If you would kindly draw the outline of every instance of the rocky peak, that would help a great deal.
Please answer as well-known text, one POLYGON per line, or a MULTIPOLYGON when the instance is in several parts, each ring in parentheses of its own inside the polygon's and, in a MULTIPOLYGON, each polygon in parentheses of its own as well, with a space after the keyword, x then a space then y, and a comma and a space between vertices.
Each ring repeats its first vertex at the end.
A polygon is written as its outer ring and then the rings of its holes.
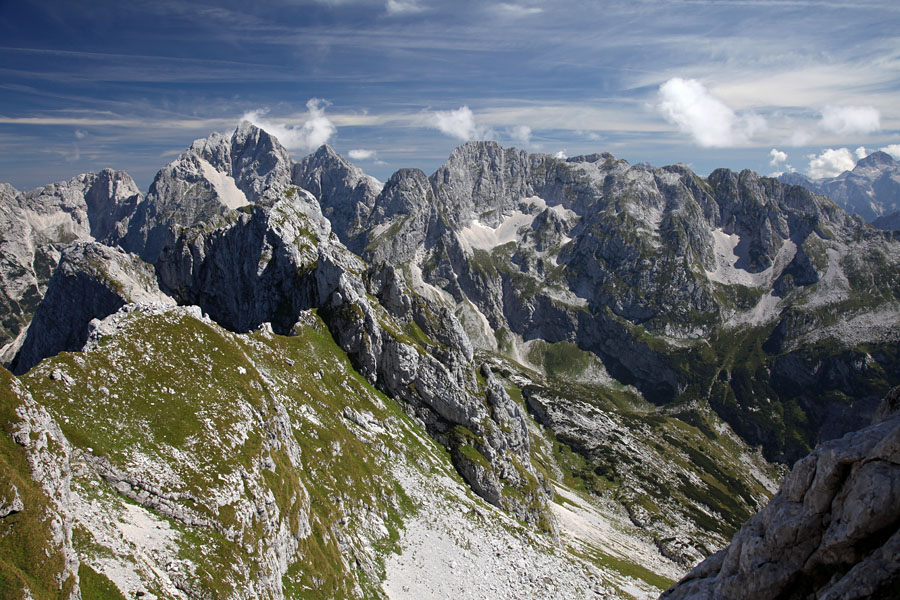
POLYGON ((468 142, 454 150, 447 162, 434 173, 430 178, 440 205, 445 209, 444 215, 451 227, 464 227, 475 216, 487 226, 496 227, 500 223, 504 212, 514 209, 521 199, 533 194, 528 181, 529 165, 527 153, 513 148, 505 149, 495 142, 468 142))
POLYGON ((266 189, 275 186, 287 184, 290 180, 292 162, 288 152, 277 139, 262 129, 243 120, 231 137, 231 146, 232 174, 239 188, 247 195, 249 200, 256 202, 262 197, 266 189))
POLYGON ((67 181, 63 181, 37 188, 21 196, 20 204, 27 214, 33 230, 49 242, 54 243, 71 241, 75 239, 88 239, 105 240, 114 234, 118 221, 125 217, 142 198, 135 183, 127 173, 106 169, 100 172, 80 174, 67 181))
POLYGON ((98 173, 88 173, 22 193, 5 184, 0 189, 0 254, 4 258, 3 284, 0 290, 0 312, 7 316, 0 328, 0 363, 9 364, 24 338, 24 330, 42 297, 59 258, 59 247, 76 240, 101 240, 106 242, 117 237, 124 228, 123 222, 142 198, 133 180, 124 172, 106 169, 98 173))
POLYGON ((230 137, 215 133, 204 139, 196 140, 187 151, 157 173, 146 198, 136 209, 128 221, 127 232, 117 241, 128 251, 137 253, 147 262, 154 262, 165 246, 175 241, 178 229, 209 220, 236 208, 257 202, 276 202, 284 190, 291 185, 291 160, 287 151, 276 139, 263 130, 245 121, 240 124, 230 137))
POLYGON ((835 177, 814 180, 796 173, 784 174, 779 177, 779 181, 803 186, 816 193, 828 195, 837 204, 849 212, 858 214, 867 221, 872 222, 880 216, 900 210, 900 163, 889 154, 882 151, 876 151, 860 160, 851 171, 845 171, 835 177))
POLYGON ((874 168, 878 169, 883 168, 891 168, 900 166, 900 164, 888 153, 881 151, 876 151, 859 160, 853 170, 868 168, 874 168))
POLYGON ((124 228, 121 221, 131 214, 142 198, 141 194, 132 178, 125 172, 105 169, 96 174, 83 175, 85 186, 85 191, 84 195, 92 237, 96 240, 107 240, 116 238, 124 228))
POLYGON ((365 174, 362 170, 348 162, 328 145, 323 145, 314 153, 307 156, 293 166, 291 179, 293 183, 311 192, 318 199, 324 215, 331 221, 333 229, 341 241, 359 253, 362 250, 354 240, 360 235, 381 190, 381 185, 373 178, 365 174))

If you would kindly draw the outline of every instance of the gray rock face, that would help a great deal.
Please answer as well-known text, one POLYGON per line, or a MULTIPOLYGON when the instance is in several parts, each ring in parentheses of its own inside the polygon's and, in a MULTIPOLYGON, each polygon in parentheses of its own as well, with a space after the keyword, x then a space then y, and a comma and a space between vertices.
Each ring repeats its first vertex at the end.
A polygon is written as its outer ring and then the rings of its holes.
POLYGON ((316 152, 305 157, 293 165, 292 174, 292 183, 310 192, 317 198, 323 213, 329 220, 334 231, 340 240, 352 250, 359 253, 362 249, 358 247, 357 239, 363 231, 367 219, 381 190, 381 184, 336 153, 328 145, 323 145, 316 152))
POLYGON ((196 140, 189 149, 157 174, 147 196, 138 206, 127 222, 127 231, 115 241, 128 251, 138 254, 147 262, 155 262, 163 248, 177 240, 179 229, 203 222, 246 204, 277 200, 282 190, 290 185, 292 163, 288 153, 277 140, 264 131, 246 122, 242 122, 229 138, 216 133, 205 139, 196 140))
POLYGON ((219 227, 211 226, 212 232, 204 232, 202 225, 184 232, 179 239, 160 256, 157 265, 161 286, 184 304, 200 305, 216 321, 233 331, 246 332, 270 321, 277 332, 288 333, 301 311, 312 306, 310 292, 304 290, 304 284, 316 262, 318 241, 313 224, 300 209, 298 199, 283 199, 269 208, 254 206, 248 213, 237 212, 219 220, 219 227))
POLYGON ((6 184, 0 185, 0 311, 4 316, 0 329, 0 363, 8 365, 24 340, 26 328, 45 291, 51 275, 58 262, 62 245, 78 240, 110 240, 117 236, 122 221, 142 199, 132 179, 123 172, 104 170, 99 173, 82 174, 66 182, 58 182, 23 194, 6 184))
POLYGON ((135 302, 162 302, 174 305, 174 301, 159 291, 154 268, 134 256, 95 242, 79 242, 65 248, 59 265, 49 283, 47 292, 36 313, 24 343, 12 365, 13 373, 20 374, 26 372, 44 358, 65 351, 79 351, 88 338, 90 320, 103 318, 115 312, 125 304, 135 302))
POLYGON ((360 373, 382 390, 405 403, 437 439, 449 446, 459 471, 481 496, 531 522, 539 522, 549 529, 554 527, 545 514, 545 493, 530 462, 524 415, 486 371, 480 385, 472 364, 472 348, 458 321, 446 308, 433 306, 401 285, 390 269, 371 278, 371 289, 363 281, 366 265, 336 240, 319 237, 297 199, 292 197, 196 228, 184 231, 178 241, 161 255, 157 264, 161 285, 182 303, 197 304, 219 323, 236 331, 246 331, 268 321, 277 333, 287 334, 304 309, 317 308, 340 346, 348 353, 360 373), (504 485, 518 489, 519 495, 503 494, 504 485))
POLYGON ((854 168, 835 177, 815 180, 799 174, 785 174, 779 177, 782 182, 803 186, 817 193, 828 195, 839 205, 850 213, 855 213, 867 221, 872 223, 876 218, 898 211, 900 207, 900 163, 887 153, 880 151, 876 151, 857 162, 854 168))
MULTIPOLYGON (((858 379, 868 377, 853 365, 856 344, 900 341, 899 296, 892 275, 900 268, 900 247, 892 237, 872 230, 822 196, 751 173, 716 170, 705 181, 680 164, 663 168, 632 166, 607 154, 560 159, 505 149, 494 143, 473 142, 460 147, 430 179, 419 171, 399 171, 386 183, 371 212, 363 257, 375 264, 408 265, 408 282, 423 294, 439 289, 471 327, 470 336, 491 352, 506 345, 512 359, 521 344, 537 338, 551 343, 569 341, 598 356, 614 379, 636 386, 644 397, 659 405, 690 397, 707 401, 752 444, 764 443, 769 459, 792 461, 820 440, 847 432, 854 424, 818 400, 829 389, 851 397, 859 419, 868 419, 877 400, 858 379), (798 436, 810 441, 805 446, 790 441, 798 437, 767 430, 768 417, 749 415, 761 395, 801 406, 810 426, 798 436), (746 343, 758 346, 766 364, 750 374, 747 361, 734 361, 732 334, 748 328, 770 338, 746 343), (830 372, 812 366, 810 347, 824 339, 839 339, 840 349, 829 359, 830 372), (807 394, 796 383, 797 369, 775 368, 799 360, 813 370, 807 394), (847 326, 835 324, 834 311, 840 311, 847 326), (873 310, 880 313, 878 326, 869 317, 873 310), (725 386, 715 383, 723 372, 725 386)), ((879 346, 870 375, 881 369, 896 374, 890 349, 879 346)))
MULTIPOLYGON (((837 599, 894 597, 900 584, 900 565, 897 561, 900 541, 900 416, 885 408, 886 420, 862 430, 824 444, 796 464, 773 500, 744 526, 729 546, 700 564, 680 582, 660 597, 667 599, 811 597, 837 599)), ((896 388, 885 402, 895 405, 898 392, 896 388)))

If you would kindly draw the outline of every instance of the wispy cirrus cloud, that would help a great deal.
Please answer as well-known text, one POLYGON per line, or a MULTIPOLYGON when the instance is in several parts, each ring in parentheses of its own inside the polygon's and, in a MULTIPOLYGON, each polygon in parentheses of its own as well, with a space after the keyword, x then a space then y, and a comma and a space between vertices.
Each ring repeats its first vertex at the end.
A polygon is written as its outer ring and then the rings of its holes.
POLYGON ((417 0, 387 0, 385 4, 385 9, 388 15, 411 15, 420 13, 424 11, 425 7, 420 4, 417 0))
POLYGON ((502 16, 517 18, 537 15, 544 12, 543 8, 535 6, 527 6, 515 3, 507 2, 501 2, 491 6, 494 11, 502 16))

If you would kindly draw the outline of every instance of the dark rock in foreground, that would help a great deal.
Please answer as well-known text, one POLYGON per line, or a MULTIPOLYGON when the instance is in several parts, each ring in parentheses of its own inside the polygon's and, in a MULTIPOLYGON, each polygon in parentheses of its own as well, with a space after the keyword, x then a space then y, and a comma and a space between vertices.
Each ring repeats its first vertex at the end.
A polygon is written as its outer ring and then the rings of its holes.
POLYGON ((797 463, 770 504, 745 524, 729 546, 701 563, 675 586, 660 597, 667 600, 687 598, 698 599, 817 598, 821 599, 896 598, 900 592, 900 432, 900 388, 894 388, 884 400, 878 414, 883 420, 869 427, 824 444, 797 463))

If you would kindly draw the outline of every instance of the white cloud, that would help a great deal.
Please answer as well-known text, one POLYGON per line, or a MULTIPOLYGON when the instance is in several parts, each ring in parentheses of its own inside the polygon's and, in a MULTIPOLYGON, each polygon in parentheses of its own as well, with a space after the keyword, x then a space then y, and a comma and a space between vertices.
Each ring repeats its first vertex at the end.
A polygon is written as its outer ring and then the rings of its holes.
POLYGON ((739 146, 748 143, 754 134, 765 129, 767 125, 765 119, 751 112, 738 115, 722 101, 712 95, 699 81, 692 79, 673 78, 660 86, 659 93, 661 100, 658 109, 668 121, 678 126, 680 130, 691 135, 698 144, 704 147, 726 147, 739 146))
POLYGON ((79 139, 83 139, 88 135, 86 131, 81 129, 76 129, 74 133, 75 138, 81 140, 79 139))
POLYGON ((259 110, 246 113, 242 118, 263 129, 274 136, 288 149, 310 152, 327 143, 337 130, 333 123, 325 115, 325 108, 329 103, 323 99, 313 98, 306 103, 307 111, 307 118, 300 127, 276 123, 264 118, 267 110, 259 110))
POLYGON ((529 16, 544 13, 543 9, 539 7, 528 7, 513 3, 501 2, 494 7, 496 11, 508 16, 519 17, 529 16))
POLYGON ((527 144, 531 141, 532 131, 530 127, 523 125, 517 125, 507 129, 507 133, 512 140, 525 144, 527 144))
POLYGON ((353 160, 370 160, 376 158, 376 151, 372 150, 362 149, 352 149, 348 151, 348 156, 353 160))
POLYGON ((425 8, 418 4, 417 0, 387 0, 385 7, 386 10, 389 15, 393 15, 414 14, 422 12, 425 8))
POLYGON ((880 150, 892 155, 896 159, 900 159, 900 144, 892 144, 881 148, 880 150))
POLYGON ((807 157, 811 160, 807 172, 812 179, 818 179, 838 176, 845 171, 852 170, 856 164, 856 159, 849 149, 845 148, 838 149, 826 149, 819 155, 812 154, 807 157))
POLYGON ((782 163, 785 163, 788 157, 787 153, 778 150, 774 148, 770 151, 769 156, 771 157, 769 165, 776 166, 782 163))
POLYGON ((554 154, 554 157, 558 159, 564 159, 568 158, 566 154, 566 151, 567 150, 563 149, 554 154))
POLYGON ((866 157, 869 153, 865 147, 861 146, 854 151, 855 156, 859 160, 861 160, 866 157))
POLYGON ((439 130, 446 135, 465 141, 488 137, 490 131, 476 124, 473 112, 465 105, 458 109, 447 111, 435 111, 431 116, 429 125, 439 130))
POLYGON ((823 109, 820 123, 823 128, 834 133, 843 135, 871 133, 880 129, 880 112, 872 106, 827 106, 823 109))

